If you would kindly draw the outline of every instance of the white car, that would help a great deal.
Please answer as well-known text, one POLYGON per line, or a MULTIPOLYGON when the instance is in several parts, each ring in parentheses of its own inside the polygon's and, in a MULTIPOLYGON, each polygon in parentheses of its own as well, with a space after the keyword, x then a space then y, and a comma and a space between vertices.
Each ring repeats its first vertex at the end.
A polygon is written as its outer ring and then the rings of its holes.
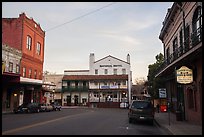
POLYGON ((128 108, 128 103, 127 102, 124 102, 120 103, 120 108, 128 108))

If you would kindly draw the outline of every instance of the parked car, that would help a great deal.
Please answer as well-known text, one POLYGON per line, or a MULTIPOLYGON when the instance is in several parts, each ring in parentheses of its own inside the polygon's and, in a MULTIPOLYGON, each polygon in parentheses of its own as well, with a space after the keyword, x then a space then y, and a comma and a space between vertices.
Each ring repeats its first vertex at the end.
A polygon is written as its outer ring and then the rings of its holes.
POLYGON ((31 113, 35 112, 39 113, 41 109, 41 105, 38 103, 23 103, 23 104, 18 107, 18 108, 13 110, 15 114, 16 113, 31 113))
POLYGON ((56 110, 61 111, 61 105, 57 102, 52 102, 51 104, 53 108, 53 110, 58 111, 56 110))
POLYGON ((148 121, 152 124, 153 124, 154 118, 154 107, 152 103, 150 102, 152 101, 142 100, 133 100, 129 108, 128 116, 129 120, 129 122, 130 124, 133 120, 138 121, 148 121))
POLYGON ((42 103, 44 104, 41 104, 41 111, 45 112, 49 112, 54 110, 53 109, 52 105, 46 103, 42 103))
POLYGON ((129 106, 127 102, 123 102, 121 103, 120 104, 120 108, 128 108, 128 106, 129 106))

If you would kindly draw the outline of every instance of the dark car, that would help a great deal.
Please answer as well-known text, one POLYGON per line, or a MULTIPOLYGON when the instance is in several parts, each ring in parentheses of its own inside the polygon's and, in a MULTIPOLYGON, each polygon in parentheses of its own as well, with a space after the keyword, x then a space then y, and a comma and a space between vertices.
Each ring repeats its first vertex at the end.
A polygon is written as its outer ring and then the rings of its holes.
POLYGON ((51 105, 53 106, 53 110, 58 111, 56 110, 61 111, 61 105, 57 102, 52 102, 51 105))
POLYGON ((41 109, 41 105, 38 103, 25 103, 21 105, 16 109, 14 109, 14 113, 31 113, 35 112, 39 113, 41 109))
POLYGON ((153 124, 154 118, 154 108, 152 103, 150 102, 152 101, 144 100, 133 100, 129 108, 128 116, 129 120, 129 122, 130 124, 133 120, 138 121, 148 121, 152 124, 153 124))

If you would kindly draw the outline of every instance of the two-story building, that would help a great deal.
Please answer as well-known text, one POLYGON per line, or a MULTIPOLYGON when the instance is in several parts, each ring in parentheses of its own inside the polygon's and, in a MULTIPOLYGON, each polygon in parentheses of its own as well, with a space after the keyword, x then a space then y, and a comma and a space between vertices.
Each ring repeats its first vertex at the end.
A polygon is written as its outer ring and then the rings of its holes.
POLYGON ((2 87, 3 85, 2 92, 2 111, 11 111, 23 102, 22 95, 18 86, 19 86, 20 82, 20 64, 22 56, 22 52, 21 51, 11 47, 7 45, 2 45, 2 87))
POLYGON ((120 102, 129 102, 131 99, 131 85, 132 83, 130 65, 130 57, 128 53, 127 57, 127 61, 121 60, 110 55, 103 58, 99 60, 95 61, 95 56, 91 52, 89 62, 89 70, 68 70, 64 71, 64 76, 62 81, 63 101, 65 105, 78 105, 78 104, 91 106, 92 107, 119 107, 120 102))
POLYGON ((172 112, 181 112, 182 116, 182 120, 186 120, 192 123, 202 124, 202 2, 174 2, 171 8, 169 8, 166 16, 164 20, 163 25, 159 37, 163 44, 165 61, 161 67, 155 77, 162 77, 165 79, 167 94, 168 101, 172 104, 172 112), (183 75, 182 79, 186 81, 185 83, 178 82, 178 77, 183 75), (187 74, 188 72, 186 68, 192 70, 192 74, 187 74), (180 68, 185 68, 182 73, 179 74, 180 68), (187 81, 189 77, 189 83, 187 81))

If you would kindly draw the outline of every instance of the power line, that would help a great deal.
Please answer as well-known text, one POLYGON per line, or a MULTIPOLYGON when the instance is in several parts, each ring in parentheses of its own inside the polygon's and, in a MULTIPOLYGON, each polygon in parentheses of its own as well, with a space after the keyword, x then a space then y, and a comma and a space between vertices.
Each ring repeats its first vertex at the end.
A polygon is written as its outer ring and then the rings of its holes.
POLYGON ((69 23, 70 23, 77 20, 89 15, 94 13, 105 8, 110 6, 116 3, 117 2, 113 2, 113 3, 108 4, 100 8, 87 13, 73 19, 69 21, 62 24, 56 26, 47 30, 47 31, 45 32, 50 31, 57 28, 69 23))

